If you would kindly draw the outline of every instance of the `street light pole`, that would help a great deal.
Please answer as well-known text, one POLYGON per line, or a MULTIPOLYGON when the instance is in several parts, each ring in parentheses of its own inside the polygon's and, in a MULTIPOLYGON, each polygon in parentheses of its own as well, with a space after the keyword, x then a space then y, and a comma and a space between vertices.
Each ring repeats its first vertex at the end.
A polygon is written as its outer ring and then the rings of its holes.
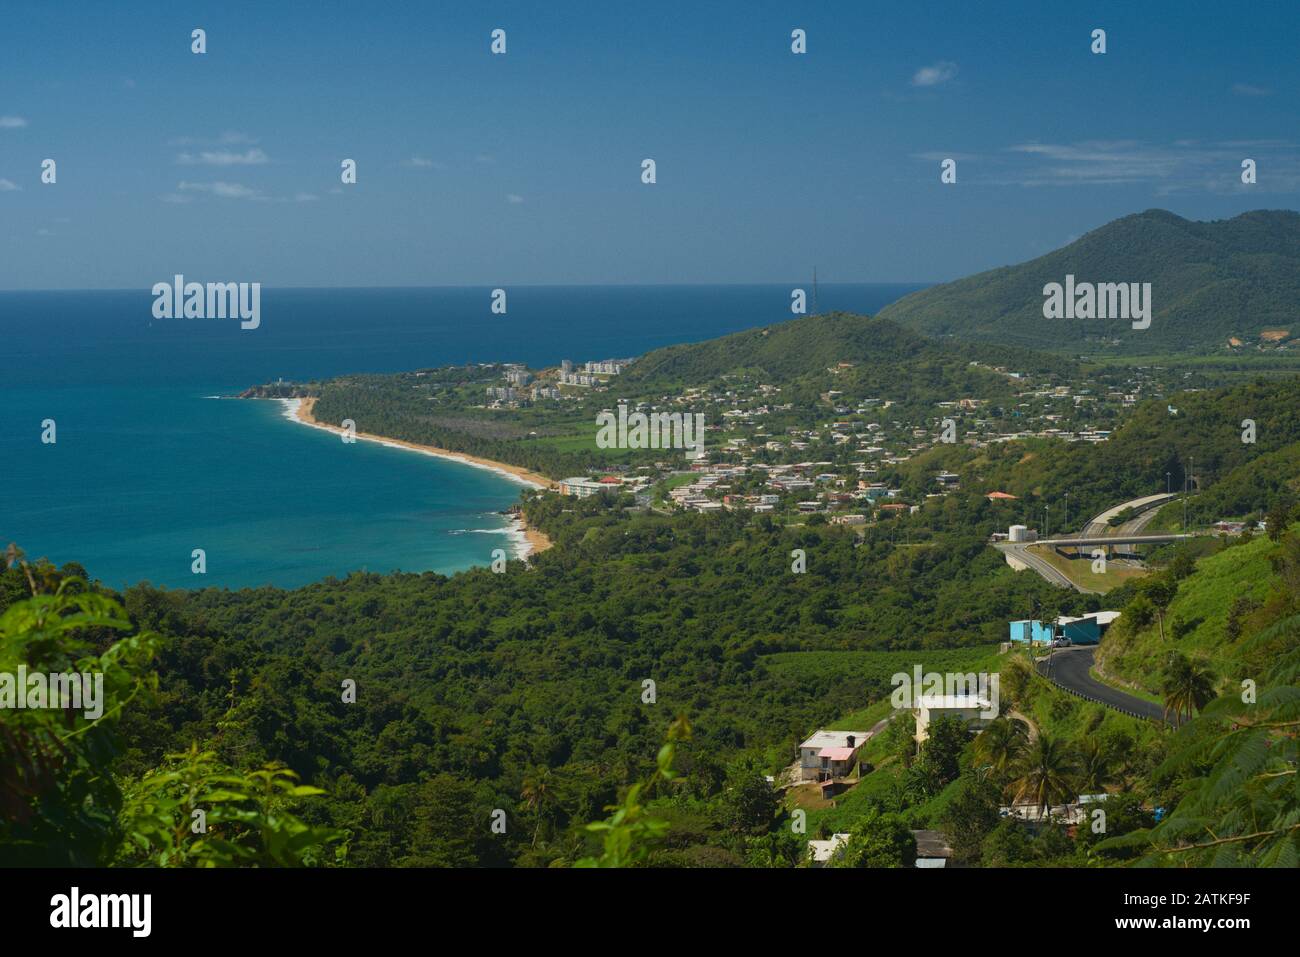
POLYGON ((1187 498, 1188 476, 1185 470, 1184 479, 1184 485, 1182 493, 1183 519, 1183 533, 1185 534, 1187 530, 1187 498))

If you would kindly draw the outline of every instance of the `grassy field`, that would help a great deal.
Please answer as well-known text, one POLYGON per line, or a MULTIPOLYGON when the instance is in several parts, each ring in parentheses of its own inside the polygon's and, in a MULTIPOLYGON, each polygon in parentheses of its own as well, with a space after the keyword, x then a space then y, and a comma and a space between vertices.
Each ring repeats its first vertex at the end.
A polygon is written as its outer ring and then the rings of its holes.
POLYGON ((889 716, 893 711, 890 701, 885 697, 868 706, 850 713, 839 719, 829 723, 825 727, 829 730, 847 731, 860 730, 866 731, 871 729, 876 723, 889 716))
POLYGON ((1275 581, 1269 557, 1278 547, 1263 536, 1201 559, 1192 575, 1182 582, 1165 616, 1165 635, 1162 640, 1159 625, 1155 622, 1135 634, 1124 627, 1112 631, 1102 644, 1101 657, 1107 670, 1152 692, 1158 688, 1161 668, 1171 649, 1207 659, 1211 668, 1221 675, 1233 673, 1235 660, 1226 629, 1229 610, 1237 598, 1264 601, 1275 581))
POLYGON ((1105 573, 1093 574, 1091 558, 1071 559, 1062 556, 1052 549, 1037 546, 1030 549, 1036 556, 1045 560, 1068 577, 1077 585, 1103 593, 1133 579, 1142 577, 1146 574, 1146 570, 1108 560, 1105 573))
POLYGON ((1159 705, 1163 704, 1162 698, 1157 694, 1131 684, 1122 682, 1117 680, 1093 667, 1089 673, 1092 678, 1100 683, 1124 693, 1159 705))

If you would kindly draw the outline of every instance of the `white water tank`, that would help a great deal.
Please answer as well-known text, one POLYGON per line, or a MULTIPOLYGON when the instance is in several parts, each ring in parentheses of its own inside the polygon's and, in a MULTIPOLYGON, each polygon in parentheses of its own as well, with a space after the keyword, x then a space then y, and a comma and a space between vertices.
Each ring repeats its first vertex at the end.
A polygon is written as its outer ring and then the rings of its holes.
POLYGON ((1008 541, 1014 543, 1022 543, 1028 541, 1028 528, 1024 525, 1013 525, 1009 527, 1008 541))

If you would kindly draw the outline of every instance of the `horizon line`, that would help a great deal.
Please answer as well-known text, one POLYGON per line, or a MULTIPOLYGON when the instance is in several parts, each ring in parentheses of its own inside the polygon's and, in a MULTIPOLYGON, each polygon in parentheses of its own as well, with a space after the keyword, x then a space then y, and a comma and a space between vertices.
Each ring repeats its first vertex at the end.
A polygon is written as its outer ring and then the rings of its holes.
MULTIPOLYGON (((775 287, 787 287, 787 282, 764 281, 760 282, 657 282, 599 283, 469 283, 354 285, 280 285, 263 287, 272 290, 355 290, 541 288, 672 288, 768 286, 775 287)), ((14 293, 119 292, 133 292, 151 289, 153 283, 146 286, 0 288, 0 294, 14 293)), ((955 281, 951 279, 937 280, 823 280, 818 278, 817 286, 841 286, 854 285, 877 286, 899 286, 906 285, 929 286, 955 281)))

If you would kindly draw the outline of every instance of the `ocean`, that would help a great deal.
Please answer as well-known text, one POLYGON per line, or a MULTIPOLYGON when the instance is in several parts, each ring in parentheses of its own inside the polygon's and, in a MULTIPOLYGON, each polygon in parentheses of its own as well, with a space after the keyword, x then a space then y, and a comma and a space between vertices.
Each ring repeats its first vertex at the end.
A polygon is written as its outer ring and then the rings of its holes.
MULTIPOLYGON (((701 340, 789 319, 789 285, 509 287, 505 316, 491 313, 489 288, 262 289, 260 327, 244 331, 237 320, 156 320, 149 291, 0 292, 0 463, 6 486, 0 505, 0 548, 14 541, 32 558, 77 562, 113 588, 141 581, 172 587, 292 587, 357 570, 453 573, 491 560, 493 550, 518 544, 501 511, 519 499, 519 483, 488 471, 370 442, 343 444, 337 436, 291 422, 282 403, 228 398, 254 384, 477 362, 512 361, 537 365, 639 355, 663 345, 701 340), (192 573, 193 550, 204 550, 206 574, 192 573), (41 442, 44 420, 54 420, 56 442, 41 442)), ((872 313, 921 285, 821 284, 820 309, 872 313)))

